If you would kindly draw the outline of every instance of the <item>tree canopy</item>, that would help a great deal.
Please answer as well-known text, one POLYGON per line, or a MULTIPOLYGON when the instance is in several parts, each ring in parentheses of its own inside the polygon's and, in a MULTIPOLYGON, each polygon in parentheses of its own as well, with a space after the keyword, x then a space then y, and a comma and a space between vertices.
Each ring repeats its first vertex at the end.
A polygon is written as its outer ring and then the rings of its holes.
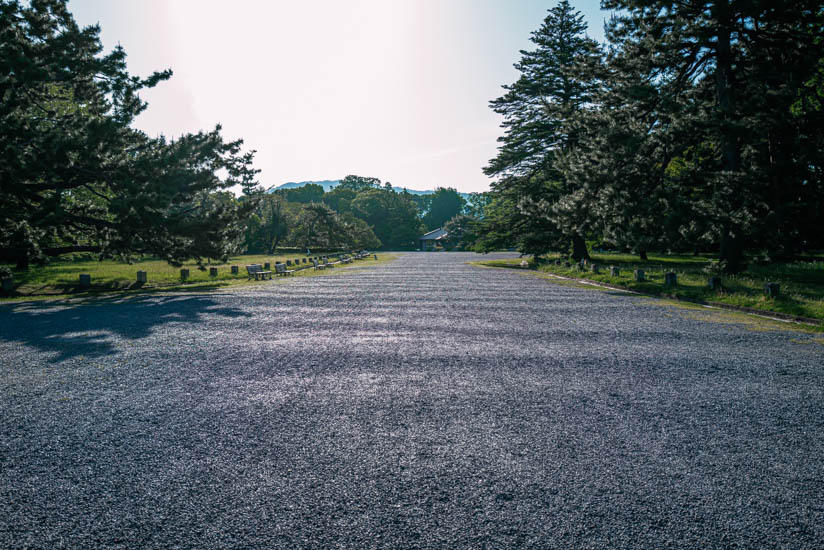
POLYGON ((110 257, 149 253, 174 263, 193 257, 226 257, 242 238, 243 221, 253 207, 253 200, 242 203, 212 199, 211 194, 237 186, 250 191, 256 184, 251 152, 241 152, 242 141, 224 142, 220 127, 171 140, 150 137, 131 126, 135 119, 147 106, 139 92, 172 77, 169 69, 141 78, 127 73, 125 52, 120 46, 103 56, 98 26, 79 28, 62 0, 33 0, 29 3, 0 0, 0 191, 4 206, 0 215, 0 257, 15 260, 23 268, 31 260, 76 251, 94 251, 110 257))
POLYGON ((647 250, 718 250, 722 267, 732 273, 742 268, 746 251, 777 259, 824 244, 817 221, 824 210, 824 123, 821 106, 824 59, 824 10, 819 0, 778 4, 766 1, 718 0, 685 3, 662 0, 606 0, 601 4, 615 14, 606 26, 606 44, 600 48, 586 38, 581 16, 564 0, 551 11, 532 39, 537 49, 522 53, 519 78, 491 107, 505 117, 498 155, 485 171, 496 178, 478 238, 479 248, 510 243, 529 253, 568 249, 560 236, 571 237, 573 257, 584 257, 583 238, 644 255, 647 250))

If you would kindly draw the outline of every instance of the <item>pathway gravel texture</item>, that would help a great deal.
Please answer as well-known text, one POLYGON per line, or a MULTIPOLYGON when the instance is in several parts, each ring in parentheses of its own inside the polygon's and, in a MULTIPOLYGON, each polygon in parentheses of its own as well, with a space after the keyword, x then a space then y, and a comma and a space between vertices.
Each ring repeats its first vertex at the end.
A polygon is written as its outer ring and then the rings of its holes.
POLYGON ((485 269, 465 264, 476 256, 462 253, 410 253, 367 270, 269 283, 203 295, 151 296, 79 304, 19 303, 0 307, 0 548, 713 548, 824 548, 824 344, 807 334, 694 318, 691 312, 643 298, 556 284, 516 270, 485 269))

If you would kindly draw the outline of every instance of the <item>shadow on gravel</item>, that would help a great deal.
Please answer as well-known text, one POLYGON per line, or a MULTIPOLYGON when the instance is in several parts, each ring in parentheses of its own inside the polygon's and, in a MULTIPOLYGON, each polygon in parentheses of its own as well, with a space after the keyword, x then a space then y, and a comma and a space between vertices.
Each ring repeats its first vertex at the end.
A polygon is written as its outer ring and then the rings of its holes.
POLYGON ((4 341, 24 344, 58 354, 53 360, 58 361, 77 356, 98 357, 114 354, 116 350, 114 343, 116 339, 138 340, 162 329, 163 325, 174 323, 196 324, 202 322, 204 316, 219 316, 235 318, 245 315, 241 310, 220 305, 212 296, 155 296, 104 298, 76 303, 22 303, 0 308, 0 336, 4 341))

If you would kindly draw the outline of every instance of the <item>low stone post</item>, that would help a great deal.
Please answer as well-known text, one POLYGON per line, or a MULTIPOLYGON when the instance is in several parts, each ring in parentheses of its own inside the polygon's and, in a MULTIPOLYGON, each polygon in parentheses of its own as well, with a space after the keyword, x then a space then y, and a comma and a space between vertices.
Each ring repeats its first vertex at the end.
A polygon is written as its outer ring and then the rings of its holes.
POLYGON ((270 262, 265 262, 263 266, 263 269, 267 271, 271 270, 271 266, 270 262))
POLYGON ((597 274, 601 273, 600 272, 600 268, 598 264, 593 264, 592 263, 591 268, 592 273, 597 274))
POLYGON ((210 276, 213 277, 217 277, 218 273, 218 268, 216 267, 210 267, 209 272, 210 270, 210 276))
POLYGON ((231 268, 231 274, 236 275, 240 274, 239 273, 239 266, 235 265, 232 265, 231 268))
POLYGON ((307 258, 303 257, 305 258, 302 258, 302 263, 306 264, 307 262, 307 258))
POLYGON ((13 278, 11 277, 3 277, 2 280, 2 290, 5 292, 12 292, 13 290, 13 278))
POLYGON ((293 265, 292 264, 292 261, 287 259, 286 261, 286 265, 289 266, 293 265))
POLYGON ((764 285, 765 292, 767 296, 772 298, 776 298, 780 296, 780 284, 775 282, 769 282, 764 285))
POLYGON ((637 270, 634 270, 634 277, 637 282, 641 282, 645 281, 645 274, 644 270, 639 269, 635 269, 637 270))
POLYGON ((91 278, 90 274, 80 274, 79 277, 79 284, 81 288, 89 288, 91 285, 91 278))
POLYGON ((183 280, 185 280, 189 278, 190 273, 189 269, 185 269, 185 268, 180 270, 180 278, 183 280))
POLYGON ((666 273, 665 274, 665 283, 664 281, 665 286, 677 286, 677 277, 676 273, 672 272, 668 272, 666 273))
POLYGON ((711 290, 720 290, 722 287, 722 281, 720 277, 715 276, 708 278, 708 285, 711 290))
POLYGON ((561 265, 561 263, 560 259, 556 259, 554 262, 554 265, 559 266, 561 265))
POLYGON ((140 283, 147 283, 147 272, 145 271, 137 271, 137 282, 140 283))
POLYGON ((620 272, 619 268, 618 268, 614 266, 610 266, 610 274, 613 276, 619 276, 620 272))
POLYGON ((294 260, 294 264, 297 266, 298 265, 301 263, 299 258, 294 260))

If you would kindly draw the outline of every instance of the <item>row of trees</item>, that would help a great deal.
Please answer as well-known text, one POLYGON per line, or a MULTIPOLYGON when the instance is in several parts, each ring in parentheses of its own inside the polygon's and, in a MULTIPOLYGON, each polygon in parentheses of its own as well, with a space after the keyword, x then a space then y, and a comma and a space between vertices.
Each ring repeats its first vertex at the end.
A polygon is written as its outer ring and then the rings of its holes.
POLYGON ((524 253, 540 254, 553 250, 569 250, 576 260, 587 256, 585 241, 592 239, 646 256, 647 250, 719 250, 722 267, 733 273, 742 269, 746 252, 762 251, 772 258, 783 258, 806 249, 824 246, 820 224, 824 211, 824 8, 820 1, 772 2, 756 0, 719 0, 692 2, 657 0, 603 0, 602 7, 616 13, 606 26, 606 45, 588 39, 582 15, 562 0, 532 35, 533 50, 521 52, 520 78, 490 105, 505 118, 499 151, 484 171, 496 180, 481 219, 473 225, 475 247, 484 250, 516 245, 524 253))
POLYGON ((383 185, 379 179, 349 175, 339 185, 326 193, 321 185, 308 184, 298 188, 277 190, 268 194, 257 191, 250 193, 258 202, 257 208, 248 220, 245 247, 249 252, 270 253, 280 246, 307 248, 373 248, 406 249, 416 246, 417 238, 425 231, 439 227, 464 209, 465 201, 453 188, 440 188, 430 195, 415 195, 405 190, 397 191, 388 182, 383 185))
POLYGON ((78 28, 64 0, 0 0, 0 197, 0 262, 14 261, 20 269, 32 262, 73 252, 91 252, 124 259, 149 254, 177 264, 189 259, 224 259, 235 252, 270 252, 282 244, 304 248, 413 247, 420 232, 439 226, 463 209, 464 201, 454 189, 441 189, 426 197, 398 191, 374 178, 349 176, 329 194, 317 185, 265 194, 256 180, 252 151, 242 151, 242 141, 223 141, 220 127, 171 140, 150 137, 132 127, 135 118, 148 107, 139 94, 172 76, 170 69, 142 78, 127 73, 125 51, 119 47, 104 56, 97 27, 78 28), (243 189, 243 196, 236 198, 229 188, 243 189))

